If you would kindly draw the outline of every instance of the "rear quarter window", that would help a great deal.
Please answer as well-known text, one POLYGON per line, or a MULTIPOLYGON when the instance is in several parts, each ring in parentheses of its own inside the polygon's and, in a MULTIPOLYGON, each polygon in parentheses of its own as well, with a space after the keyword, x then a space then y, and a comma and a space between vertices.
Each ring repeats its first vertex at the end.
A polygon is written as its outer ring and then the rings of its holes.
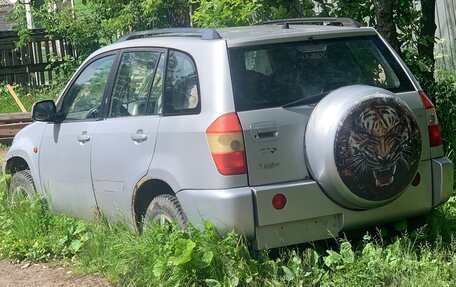
POLYGON ((193 59, 188 55, 181 52, 171 50, 169 53, 166 68, 165 87, 164 91, 165 99, 164 113, 167 115, 180 114, 190 114, 199 113, 200 109, 199 83, 197 70, 193 59))

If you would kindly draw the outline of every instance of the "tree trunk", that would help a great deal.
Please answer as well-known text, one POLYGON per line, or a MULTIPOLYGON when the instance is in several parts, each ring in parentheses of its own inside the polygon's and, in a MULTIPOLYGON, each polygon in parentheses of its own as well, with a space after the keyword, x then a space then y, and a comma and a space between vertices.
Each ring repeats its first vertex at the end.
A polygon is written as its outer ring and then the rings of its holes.
POLYGON ((394 15, 393 10, 393 0, 373 0, 376 12, 377 28, 379 32, 390 44, 399 55, 401 55, 401 45, 398 39, 398 36, 393 16, 394 15))
POLYGON ((435 0, 421 0, 422 14, 421 20, 420 35, 421 41, 418 41, 418 53, 419 59, 423 59, 426 63, 429 69, 428 71, 422 72, 422 77, 421 81, 425 89, 431 94, 435 83, 434 76, 435 64, 434 51, 435 33, 436 29, 435 18, 435 0))

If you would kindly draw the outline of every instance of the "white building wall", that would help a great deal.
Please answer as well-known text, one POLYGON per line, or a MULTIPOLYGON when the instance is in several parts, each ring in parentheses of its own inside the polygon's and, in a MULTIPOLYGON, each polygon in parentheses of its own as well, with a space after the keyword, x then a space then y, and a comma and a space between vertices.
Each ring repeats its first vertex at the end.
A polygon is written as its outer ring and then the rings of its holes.
POLYGON ((456 70, 456 0, 436 0, 436 22, 437 28, 436 32, 437 42, 435 49, 436 61, 437 68, 456 70))

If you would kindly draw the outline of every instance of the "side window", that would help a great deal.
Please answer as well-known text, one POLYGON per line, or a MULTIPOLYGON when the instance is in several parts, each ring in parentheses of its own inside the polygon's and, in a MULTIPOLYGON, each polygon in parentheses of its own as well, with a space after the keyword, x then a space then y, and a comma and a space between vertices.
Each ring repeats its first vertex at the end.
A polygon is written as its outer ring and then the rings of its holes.
MULTIPOLYGON (((154 71, 160 56, 160 52, 154 51, 133 51, 123 53, 114 85, 108 116, 111 117, 137 116, 149 114, 148 109, 149 96, 154 80, 154 71)), ((154 104, 151 100, 149 103, 151 106, 154 104)))
POLYGON ((151 95, 147 107, 147 115, 157 114, 161 112, 163 104, 163 99, 162 94, 163 96, 164 74, 165 55, 163 52, 160 57, 159 63, 156 70, 154 77, 151 95))
POLYGON ((101 115, 102 102, 105 89, 112 66, 116 56, 115 55, 111 55, 96 60, 87 66, 70 88, 63 101, 63 103, 59 113, 66 117, 66 120, 78 120, 99 118, 101 115))
POLYGON ((180 113, 194 113, 199 111, 199 99, 200 101, 198 83, 198 77, 195 65, 191 58, 185 54, 175 51, 170 51, 168 56, 166 77, 165 80, 165 113, 173 114, 180 113))

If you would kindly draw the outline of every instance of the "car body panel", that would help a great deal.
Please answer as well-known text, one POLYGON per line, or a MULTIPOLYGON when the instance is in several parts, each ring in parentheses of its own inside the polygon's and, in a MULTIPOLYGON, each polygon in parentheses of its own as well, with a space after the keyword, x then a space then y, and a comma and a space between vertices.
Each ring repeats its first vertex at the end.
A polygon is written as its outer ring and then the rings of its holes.
POLYGON ((151 116, 127 117, 112 118, 97 122, 93 137, 91 163, 90 162, 94 190, 100 212, 111 222, 131 220, 131 210, 132 206, 131 201, 133 191, 140 179, 146 175, 154 153, 160 117, 156 115, 151 116), (131 138, 138 134, 142 134, 146 138, 142 141, 135 141, 131 138))
POLYGON ((224 28, 220 29, 220 34, 226 39, 228 47, 234 47, 276 43, 297 41, 302 40, 307 40, 333 38, 367 35, 376 35, 376 31, 372 28, 333 27, 318 25, 290 25, 288 29, 284 29, 281 25, 266 25, 264 26, 258 26, 253 29, 249 27, 224 28))
POLYGON ((234 176, 223 176, 219 174, 212 159, 206 136, 206 124, 210 123, 211 117, 206 117, 199 115, 182 115, 184 116, 164 117, 161 119, 155 154, 149 169, 148 177, 160 179, 166 182, 177 193, 183 189, 208 189, 231 188, 245 186, 247 185, 247 178, 246 174, 234 176))
POLYGON ((446 157, 436 158, 432 160, 432 167, 433 189, 433 206, 435 207, 440 205, 446 202, 454 192, 453 187, 453 179, 454 167, 452 162, 446 157))
POLYGON ((76 121, 57 124, 51 123, 47 124, 41 140, 40 151, 39 167, 41 182, 41 187, 50 203, 52 210, 57 213, 62 213, 86 219, 95 219, 97 212, 97 206, 93 190, 90 165, 92 138, 96 121, 76 121), (85 134, 88 139, 86 142, 79 142, 78 137, 85 134))
MULTIPOLYGON (((39 171, 39 162, 40 150, 41 138, 46 127, 46 123, 42 122, 35 122, 20 130, 16 135, 7 153, 3 159, 5 163, 4 168, 6 168, 8 162, 15 158, 20 158, 25 160, 31 172, 37 192, 41 194, 44 194, 41 188, 41 179, 39 171), (39 149, 35 154, 33 150, 35 146, 39 149)), ((4 170, 4 174, 8 172, 7 170, 4 170)))
POLYGON ((210 221, 217 229, 221 234, 225 234, 234 229, 240 234, 244 235, 250 239, 254 238, 255 234, 254 228, 255 224, 254 219, 254 207, 252 191, 249 187, 214 190, 184 190, 178 193, 177 197, 189 221, 195 226, 203 229, 206 221, 210 221))
POLYGON ((400 197, 386 205, 372 209, 366 210, 356 210, 345 208, 329 198, 321 188, 316 181, 312 180, 301 181, 290 183, 253 187, 256 203, 257 211, 257 225, 262 226, 304 219, 336 214, 344 214, 344 228, 353 228, 379 221, 395 218, 403 218, 428 211, 432 206, 432 194, 428 191, 432 189, 431 172, 431 165, 429 160, 421 162, 419 169, 421 176, 421 184, 417 187, 409 186, 400 197), (272 197, 278 193, 284 194, 287 198, 287 206, 280 210, 274 209, 272 205, 272 197))
POLYGON ((278 108, 238 112, 238 115, 244 130, 244 139, 248 164, 249 184, 252 186, 275 183, 298 180, 308 179, 310 175, 305 164, 304 135, 305 130, 308 119, 313 109, 314 108, 310 106, 293 107, 288 110, 278 108))

